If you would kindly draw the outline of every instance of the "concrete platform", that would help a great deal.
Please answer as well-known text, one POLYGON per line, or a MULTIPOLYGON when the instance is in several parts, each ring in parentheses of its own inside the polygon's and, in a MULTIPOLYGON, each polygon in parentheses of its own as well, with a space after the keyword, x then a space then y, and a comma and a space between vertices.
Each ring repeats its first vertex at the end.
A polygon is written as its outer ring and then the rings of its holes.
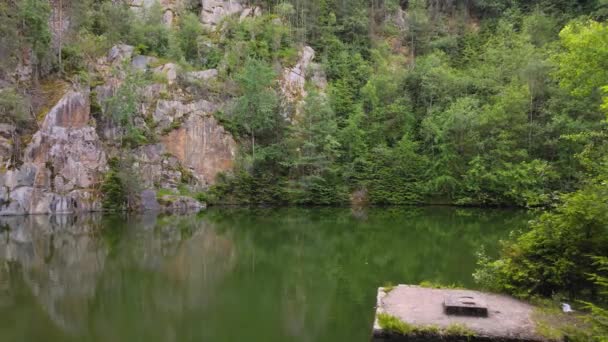
POLYGON ((508 296, 466 290, 425 288, 417 286, 400 285, 393 288, 382 288, 378 290, 376 314, 373 330, 372 341, 486 341, 519 342, 540 342, 555 341, 538 335, 536 324, 531 317, 536 307, 508 296), (383 320, 402 321, 402 329, 389 329, 381 324, 379 317, 383 320), (464 310, 453 310, 459 301, 464 306, 464 310), (486 308, 487 317, 482 316, 486 308))

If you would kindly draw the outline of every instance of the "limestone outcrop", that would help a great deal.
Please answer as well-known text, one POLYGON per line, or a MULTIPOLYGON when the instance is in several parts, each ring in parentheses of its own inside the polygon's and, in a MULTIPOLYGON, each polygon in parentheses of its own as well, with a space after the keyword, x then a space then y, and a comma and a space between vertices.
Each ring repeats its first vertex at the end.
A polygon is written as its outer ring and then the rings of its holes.
MULTIPOLYGON (((327 81, 323 70, 320 64, 314 63, 315 53, 314 49, 309 46, 304 46, 300 49, 298 61, 295 66, 284 68, 280 82, 281 86, 281 90, 287 103, 286 108, 295 107, 296 116, 300 111, 307 95, 306 87, 306 83, 310 82, 318 91, 323 92, 327 86, 327 81)), ((286 118, 289 113, 285 113, 286 118)))
POLYGON ((130 0, 129 7, 136 13, 141 13, 145 10, 150 8, 156 1, 158 1, 161 6, 163 13, 163 23, 168 26, 172 25, 176 14, 184 5, 184 0, 130 0))
POLYGON ((94 127, 90 126, 90 111, 89 92, 86 88, 68 91, 47 114, 38 131, 33 136, 23 155, 23 164, 18 167, 13 167, 4 172, 0 172, 0 215, 67 213, 94 211, 102 209, 98 194, 94 189, 98 186, 106 167, 106 155, 94 127))
POLYGON ((239 16, 239 20, 243 20, 248 17, 255 17, 261 15, 261 7, 248 7, 244 5, 242 0, 201 0, 202 8, 200 19, 204 26, 211 30, 215 30, 224 18, 231 16, 239 16))
MULTIPOLYGON (((175 64, 169 63, 150 70, 149 64, 154 62, 154 57, 134 56, 134 47, 127 45, 115 45, 104 58, 100 58, 94 66, 97 74, 104 81, 91 91, 87 88, 73 87, 58 91, 60 98, 38 122, 38 129, 23 147, 19 145, 23 139, 17 139, 15 126, 8 124, 0 124, 0 216, 14 215, 74 213, 103 210, 101 188, 105 173, 109 170, 108 160, 116 158, 128 164, 128 173, 134 176, 129 181, 138 193, 133 200, 133 209, 179 211, 200 209, 205 206, 192 198, 180 197, 180 193, 196 194, 214 183, 218 173, 231 171, 236 154, 236 141, 213 116, 223 105, 203 98, 195 99, 188 89, 181 88, 181 72, 175 64), (149 83, 138 89, 138 109, 131 117, 132 128, 146 133, 147 139, 133 147, 124 144, 125 128, 106 115, 106 103, 123 83, 128 72, 127 68, 158 73, 166 76, 168 82, 149 83), (174 195, 169 200, 161 201, 156 195, 159 188, 174 195), (95 107, 94 115, 90 112, 95 107)), ((216 69, 186 72, 182 79, 204 84, 219 76, 216 69)))
POLYGON ((205 186, 215 184, 217 173, 230 171, 233 166, 237 149, 236 143, 233 138, 213 116, 203 111, 195 111, 188 115, 180 127, 161 137, 161 141, 167 151, 176 157, 183 166, 193 170, 193 175, 201 185, 205 186))
POLYGON ((305 46, 300 50, 298 62, 293 68, 285 68, 283 71, 283 76, 281 82, 281 89, 286 98, 291 101, 295 101, 306 96, 305 86, 307 73, 309 67, 315 56, 315 51, 309 46, 305 46))

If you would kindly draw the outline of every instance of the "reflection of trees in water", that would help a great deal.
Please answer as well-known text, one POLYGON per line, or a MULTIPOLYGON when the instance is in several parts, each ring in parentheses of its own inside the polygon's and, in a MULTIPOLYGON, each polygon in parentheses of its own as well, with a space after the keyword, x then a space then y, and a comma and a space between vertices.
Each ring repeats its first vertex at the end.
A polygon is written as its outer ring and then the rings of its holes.
MULTIPOLYGON (((58 327, 73 334, 75 340, 126 341, 247 340, 253 333, 258 341, 284 341, 353 340, 368 335, 375 301, 375 289, 386 281, 416 283, 424 280, 469 285, 476 251, 484 244, 490 252, 510 229, 519 228, 527 217, 507 211, 461 210, 446 208, 387 208, 353 212, 349 209, 233 209, 211 210, 199 216, 165 217, 61 217, 0 218, 0 225, 9 227, 0 232, 0 314, 17 312, 16 307, 23 307, 24 299, 3 301, 27 290, 27 298, 33 298, 58 327)), ((27 322, 29 313, 24 311, 22 320, 27 322)))
MULTIPOLYGON (((519 228, 525 221, 526 215, 500 210, 463 210, 437 207, 433 208, 393 208, 369 209, 365 214, 358 211, 354 215, 350 209, 255 209, 210 210, 205 216, 217 224, 219 231, 231 232, 240 255, 236 272, 251 272, 272 269, 271 276, 279 279, 276 284, 264 279, 266 287, 258 290, 272 292, 280 296, 281 310, 269 310, 261 315, 276 316, 268 321, 280 322, 285 337, 296 341, 325 340, 331 335, 337 340, 367 334, 374 310, 368 310, 375 302, 375 288, 389 281, 395 283, 418 283, 426 279, 447 284, 456 283, 473 286, 471 276, 475 263, 475 254, 483 244, 490 250, 495 249, 500 238, 506 237, 509 230, 519 228), (359 326, 359 332, 351 332, 359 326)), ((261 277, 252 276, 257 282, 261 277)))

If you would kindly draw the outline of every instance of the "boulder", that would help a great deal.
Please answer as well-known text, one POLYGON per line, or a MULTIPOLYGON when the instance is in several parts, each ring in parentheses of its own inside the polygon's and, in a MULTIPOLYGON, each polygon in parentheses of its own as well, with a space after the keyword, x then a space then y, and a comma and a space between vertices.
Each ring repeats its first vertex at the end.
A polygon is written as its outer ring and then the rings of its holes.
POLYGON ((244 9, 243 5, 240 2, 240 0, 201 0, 202 4, 201 21, 204 26, 210 29, 214 30, 217 26, 225 17, 233 15, 240 15, 244 9))
POLYGON ((31 163, 26 163, 17 169, 12 169, 5 172, 2 176, 2 185, 7 187, 10 191, 21 187, 30 187, 34 186, 39 167, 31 163))
POLYGON ((158 59, 154 57, 141 55, 136 55, 133 59, 131 64, 134 69, 142 71, 146 71, 148 69, 149 65, 158 61, 158 59))
POLYGON ((4 204, 0 211, 0 215, 22 215, 30 213, 30 208, 31 200, 33 189, 32 187, 21 187, 9 192, 8 199, 7 203, 4 204))
POLYGON ((110 63, 120 63, 131 58, 134 51, 134 47, 129 45, 124 44, 120 44, 112 47, 109 53, 107 58, 110 63))
POLYGON ((159 74, 165 76, 169 85, 174 84, 177 78, 177 73, 178 67, 176 64, 172 63, 169 63, 162 65, 154 69, 153 70, 154 73, 159 74))
POLYGON ((285 101, 284 106, 287 110, 282 114, 287 120, 293 120, 292 114, 298 116, 301 112, 307 95, 306 88, 306 82, 308 81, 322 93, 324 92, 327 86, 327 80, 323 69, 321 65, 313 62, 315 55, 315 51, 309 46, 303 46, 299 53, 299 58, 295 66, 290 68, 284 68, 280 81, 281 89, 285 101))
POLYGON ((173 10, 169 9, 166 9, 163 14, 163 19, 162 17, 163 22, 166 26, 170 27, 173 25, 174 17, 175 16, 173 10))
POLYGON ((212 79, 213 79, 217 78, 218 74, 218 70, 216 69, 209 69, 207 70, 199 71, 195 71, 186 73, 186 79, 191 82, 206 82, 212 79))
POLYGON ((250 7, 243 10, 240 15, 239 20, 241 22, 247 18, 256 17, 257 17, 261 16, 262 12, 260 7, 257 6, 253 8, 250 7))

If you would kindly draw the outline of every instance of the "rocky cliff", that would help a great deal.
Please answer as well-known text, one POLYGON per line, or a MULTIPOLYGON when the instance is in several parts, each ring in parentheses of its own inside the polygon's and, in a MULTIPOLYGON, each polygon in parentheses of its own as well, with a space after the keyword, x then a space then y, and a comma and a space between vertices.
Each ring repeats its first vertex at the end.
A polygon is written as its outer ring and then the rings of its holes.
POLYGON ((95 129, 91 126, 89 90, 74 88, 68 90, 46 115, 40 126, 23 153, 21 166, 9 165, 10 169, 0 172, 0 215, 40 214, 55 213, 68 213, 101 210, 101 203, 96 189, 107 167, 107 157, 95 129))
MULTIPOLYGON (((124 81, 129 65, 135 66, 132 46, 122 45, 112 48, 107 57, 98 61, 95 67, 104 80, 103 84, 94 88, 66 85, 54 90, 61 93, 59 99, 41 119, 38 129, 24 148, 13 161, 15 126, 5 124, 0 127, 0 157, 4 165, 0 175, 0 215, 47 214, 61 214, 103 210, 100 187, 108 168, 108 159, 130 157, 131 177, 140 192, 133 209, 201 209, 202 203, 183 197, 178 188, 185 184, 190 190, 203 189, 214 183, 218 173, 231 170, 236 153, 236 143, 213 116, 222 104, 201 100, 192 101, 185 90, 175 85, 177 66, 167 63, 152 70, 166 78, 166 82, 149 84, 143 88, 139 104, 140 110, 134 118, 136 127, 151 132, 155 139, 128 151, 119 143, 122 138, 120 128, 105 116, 94 118, 91 114, 91 108, 103 107, 106 100, 114 94, 124 81), (170 190, 173 194, 156 197, 154 193, 158 189, 170 190), (118 76, 108 70, 119 70, 118 76), (159 99, 161 91, 165 99, 159 99)), ((193 72, 191 76, 208 80, 216 72, 208 71, 193 72)))
MULTIPOLYGON (((233 170, 237 153, 237 141, 222 125, 215 115, 230 106, 231 97, 216 92, 214 96, 203 90, 223 82, 221 64, 216 69, 198 70, 183 70, 179 65, 156 57, 139 54, 140 49, 123 43, 111 48, 106 55, 86 62, 87 72, 91 79, 83 82, 77 78, 69 80, 41 80, 42 96, 36 107, 39 112, 25 131, 13 123, 0 123, 0 216, 34 214, 68 214, 103 210, 103 185, 108 174, 116 171, 129 188, 130 197, 127 206, 135 210, 197 210, 205 206, 192 198, 215 183, 217 175, 233 170), (116 117, 112 107, 127 101, 120 96, 134 99, 127 123, 116 117), (133 77, 147 80, 131 86, 133 77), (112 170, 118 164, 121 170, 112 170)), ((327 82, 320 66, 314 62, 315 50, 303 45, 292 65, 283 65, 278 79, 287 119, 299 113, 307 93, 307 84, 323 92, 327 82)), ((209 30, 221 32, 224 28, 221 24, 230 16, 241 21, 261 15, 261 9, 239 0, 200 0, 200 22, 209 30)), ((59 7, 62 2, 53 2, 49 21, 54 49, 59 44, 62 35, 67 34, 71 22, 69 6, 59 7)), ((33 81, 28 57, 31 51, 25 51, 11 78, 0 85, 17 89, 33 81)), ((163 0, 159 2, 164 14, 164 23, 170 26, 180 11, 191 2, 179 0, 163 0)), ((130 0, 126 3, 136 15, 151 7, 156 2, 145 0, 130 0)))

